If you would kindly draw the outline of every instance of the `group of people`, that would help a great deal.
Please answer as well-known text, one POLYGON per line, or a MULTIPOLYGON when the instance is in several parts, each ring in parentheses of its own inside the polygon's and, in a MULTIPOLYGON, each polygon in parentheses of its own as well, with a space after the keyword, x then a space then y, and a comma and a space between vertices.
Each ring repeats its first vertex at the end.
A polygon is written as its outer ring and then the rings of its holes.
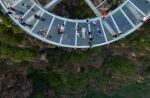
MULTIPOLYGON (((104 8, 100 8, 100 11, 103 15, 102 19, 107 19, 105 18, 109 17, 109 13, 104 9, 106 8, 102 9, 104 8)), ((148 16, 145 16, 141 18, 141 22, 146 23, 149 21, 150 21, 150 20, 148 16)), ((112 34, 113 39, 114 39, 121 35, 122 33, 123 32, 119 32, 115 33, 113 36, 112 34)), ((150 0, 145 0, 145 3, 148 4, 150 3, 150 0)), ((110 5, 111 1, 112 0, 107 0, 107 4, 108 2, 110 5)), ((103 1, 104 1, 105 0, 103 0, 103 1)))
MULTIPOLYGON (((91 31, 87 30, 86 26, 80 27, 79 25, 75 28, 76 30, 77 37, 83 37, 81 38, 86 39, 87 36, 85 35, 88 35, 88 43, 91 48, 93 45, 94 38, 92 36, 93 33, 91 31)), ((8 7, 8 11, 5 13, 6 15, 10 14, 14 16, 17 20, 18 18, 19 23, 23 26, 28 26, 26 27, 32 28, 33 26, 32 24, 26 23, 22 17, 20 17, 24 15, 24 12, 21 11, 12 7, 8 7)), ((60 25, 58 24, 57 30, 56 32, 61 35, 64 33, 65 33, 65 24, 60 25)), ((39 35, 45 38, 49 37, 48 36, 47 32, 46 34, 44 28, 43 30, 40 30, 36 32, 39 35)), ((42 22, 46 21, 46 19, 36 14, 34 15, 34 19, 36 19, 40 21, 44 21, 42 22)), ((97 26, 97 21, 90 21, 88 18, 86 21, 87 25, 91 22, 92 22, 94 26, 97 26)), ((150 19, 149 18, 148 16, 144 16, 142 20, 142 22, 146 22, 150 19)), ((24 3, 22 3, 22 6, 28 9, 30 9, 31 7, 31 6, 24 3)), ((116 33, 113 35, 111 36, 114 38, 118 37, 118 36, 123 33, 121 32, 117 33, 116 33)), ((97 33, 101 33, 101 29, 99 27, 97 28, 96 29, 97 33)), ((105 12, 104 17, 103 19, 107 18, 109 15, 110 14, 106 13, 105 12)), ((150 1, 150 0, 145 0, 145 3, 149 3, 150 1)), ((36 10, 32 8, 32 9, 30 10, 34 12, 36 10)), ((51 39, 51 36, 50 37, 51 39)))
MULTIPOLYGON (((83 40, 86 39, 87 35, 86 37, 87 33, 89 35, 88 38, 89 39, 88 44, 92 47, 94 39, 92 36, 92 32, 89 32, 85 26, 81 27, 78 25, 77 25, 76 29, 75 27, 77 37, 80 38, 80 36, 83 40)), ((65 24, 59 25, 61 24, 58 24, 57 31, 58 34, 63 35, 65 32, 65 24)), ((100 33, 101 33, 101 32, 100 28, 97 28, 97 32, 100 33)), ((96 27, 97 21, 93 21, 93 25, 95 25, 96 27)), ((90 21, 87 19, 87 21, 86 19, 87 26, 90 21)))
MULTIPOLYGON (((4 14, 7 15, 9 15, 10 14, 14 16, 16 20, 17 18, 19 22, 22 26, 26 26, 30 28, 34 27, 33 26, 32 24, 26 23, 22 17, 19 16, 22 15, 23 17, 24 13, 23 12, 16 9, 12 7, 8 7, 8 11, 4 14)), ((39 35, 45 37, 49 36, 48 35, 47 36, 44 30, 40 30, 37 32, 35 32, 39 35)), ((41 21, 45 21, 46 19, 36 14, 34 15, 34 19, 40 20, 41 21)), ((23 3, 22 6, 27 8, 29 9, 32 7, 23 3)), ((30 10, 34 12, 35 11, 33 8, 30 10)))
MULTIPOLYGON (((77 37, 83 37, 81 38, 86 39, 86 35, 88 34, 88 43, 91 48, 93 45, 94 38, 92 37, 93 35, 92 36, 93 33, 91 31, 87 30, 86 26, 80 27, 78 24, 76 28, 77 33, 77 37)), ((94 33, 101 33, 101 29, 98 27, 97 26, 97 21, 98 22, 97 20, 91 21, 89 20, 89 19, 86 20, 87 26, 90 22, 92 22, 93 26, 95 26, 96 27, 98 28, 96 28, 96 31, 98 31, 94 33)))
POLYGON ((58 23, 57 33, 61 35, 65 32, 65 24, 59 25, 58 23))

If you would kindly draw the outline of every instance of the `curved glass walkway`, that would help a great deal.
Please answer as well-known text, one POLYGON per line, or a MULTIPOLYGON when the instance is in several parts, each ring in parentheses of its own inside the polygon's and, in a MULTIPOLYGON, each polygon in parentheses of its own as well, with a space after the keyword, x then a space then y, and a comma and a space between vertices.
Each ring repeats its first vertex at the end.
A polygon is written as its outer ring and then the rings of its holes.
POLYGON ((96 17, 94 18, 80 20, 82 19, 75 19, 75 20, 62 17, 55 15, 47 11, 47 10, 53 7, 58 3, 62 1, 60 0, 53 0, 50 2, 44 7, 43 7, 33 0, 0 0, 0 3, 2 7, 4 12, 8 14, 15 23, 28 33, 36 38, 41 40, 50 44, 53 44, 57 46, 67 47, 74 48, 86 48, 99 46, 103 45, 108 44, 115 41, 125 37, 127 35, 133 32, 140 27, 143 23, 143 19, 148 18, 150 17, 150 0, 124 0, 123 4, 119 6, 114 10, 109 13, 108 13, 107 17, 104 17, 99 10, 101 6, 107 2, 107 0, 105 0, 99 4, 98 5, 94 5, 91 1, 92 0, 85 0, 85 2, 89 5, 96 15, 96 17))

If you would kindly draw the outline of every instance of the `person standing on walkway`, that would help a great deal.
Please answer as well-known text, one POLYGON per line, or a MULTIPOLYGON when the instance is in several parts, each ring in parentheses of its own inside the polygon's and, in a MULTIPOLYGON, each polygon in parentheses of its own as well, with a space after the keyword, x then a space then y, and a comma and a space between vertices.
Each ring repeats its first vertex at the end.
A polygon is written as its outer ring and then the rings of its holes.
POLYGON ((86 36, 87 31, 85 27, 84 26, 81 30, 83 40, 84 38, 85 40, 86 36))

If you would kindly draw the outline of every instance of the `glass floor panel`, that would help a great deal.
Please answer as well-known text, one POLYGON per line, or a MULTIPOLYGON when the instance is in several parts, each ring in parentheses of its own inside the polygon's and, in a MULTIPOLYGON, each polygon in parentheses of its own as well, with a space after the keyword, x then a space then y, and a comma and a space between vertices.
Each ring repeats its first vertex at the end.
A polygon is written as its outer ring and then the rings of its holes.
POLYGON ((65 33, 63 35, 62 44, 73 45, 75 45, 75 41, 76 31, 75 27, 76 29, 76 23, 71 22, 67 22, 65 26, 65 33))
POLYGON ((132 2, 141 10, 146 14, 150 14, 150 0, 149 1, 149 3, 146 3, 146 0, 129 0, 132 2))
POLYGON ((137 25, 141 22, 143 15, 129 3, 128 3, 123 7, 122 8, 123 10, 127 15, 133 23, 133 24, 137 25))
POLYGON ((38 21, 38 20, 34 18, 34 16, 35 14, 40 16, 42 13, 42 12, 39 8, 35 6, 36 7, 31 8, 34 10, 32 11, 31 11, 24 16, 23 19, 26 23, 33 25, 38 21))
POLYGON ((116 23, 118 26, 121 32, 124 33, 130 30, 131 28, 132 30, 132 26, 126 18, 122 13, 121 11, 118 11, 111 16, 113 16, 115 21, 116 21, 116 23))
POLYGON ((51 36, 51 38, 49 40, 59 43, 60 43, 61 34, 58 34, 57 32, 58 28, 58 24, 59 26, 65 23, 64 22, 64 21, 57 18, 56 17, 49 32, 49 36, 51 36))
MULTIPOLYGON (((15 6, 13 7, 16 9, 24 13, 25 13, 33 6, 33 2, 27 0, 23 0, 15 6)), ((21 16, 23 15, 18 15, 21 16)))
POLYGON ((98 21, 97 19, 96 24, 96 25, 92 23, 94 22, 90 22, 91 32, 92 32, 92 36, 94 39, 93 44, 98 44, 106 42, 105 41, 104 35, 102 31, 102 27, 101 27, 99 19, 98 21))
POLYGON ((48 29, 53 17, 46 13, 45 12, 42 16, 42 18, 44 18, 47 20, 43 21, 39 21, 38 23, 33 30, 33 33, 36 33, 41 30, 44 30, 45 34, 47 33, 48 29))
MULTIPOLYGON (((87 46, 88 44, 89 36, 86 32, 85 34, 85 38, 82 38, 82 33, 80 32, 79 31, 80 37, 77 37, 77 46, 87 46)), ((88 33, 89 31, 88 24, 86 23, 78 23, 78 26, 81 28, 85 27, 88 33)))
POLYGON ((105 26, 104 25, 103 20, 102 22, 105 33, 106 36, 108 41, 112 40, 113 38, 112 39, 112 35, 109 30, 108 32, 108 28, 105 26))
POLYGON ((107 17, 105 20, 110 26, 116 34, 118 31, 111 17, 107 17))

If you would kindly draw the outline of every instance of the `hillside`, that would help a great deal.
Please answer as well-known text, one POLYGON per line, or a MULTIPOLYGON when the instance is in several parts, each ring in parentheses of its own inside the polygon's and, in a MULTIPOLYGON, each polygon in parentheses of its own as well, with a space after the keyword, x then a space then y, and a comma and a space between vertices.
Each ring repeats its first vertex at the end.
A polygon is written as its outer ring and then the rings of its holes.
POLYGON ((100 47, 89 49, 73 49, 57 47, 55 46, 46 44, 36 39, 31 37, 21 30, 10 21, 4 14, 0 12, 0 22, 1 20, 0 29, 0 98, 64 98, 150 98, 150 33, 150 22, 148 22, 139 29, 132 34, 125 38, 112 44, 100 47))

